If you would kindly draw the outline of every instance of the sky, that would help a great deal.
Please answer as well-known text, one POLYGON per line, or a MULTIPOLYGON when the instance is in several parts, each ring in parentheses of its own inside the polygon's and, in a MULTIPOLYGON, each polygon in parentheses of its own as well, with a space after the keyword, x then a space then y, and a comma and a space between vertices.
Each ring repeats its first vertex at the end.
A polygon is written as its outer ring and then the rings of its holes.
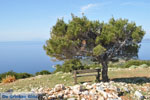
POLYGON ((130 20, 128 21, 133 21, 137 23, 137 25, 141 25, 146 32, 144 39, 150 39, 150 0, 0 0, 0 41, 41 41, 46 40, 50 38, 50 31, 52 27, 56 22, 58 18, 62 18, 63 17, 66 22, 71 19, 71 13, 75 14, 77 16, 82 16, 82 12, 88 19, 93 20, 97 20, 106 22, 113 16, 115 19, 120 18, 125 18, 130 20))

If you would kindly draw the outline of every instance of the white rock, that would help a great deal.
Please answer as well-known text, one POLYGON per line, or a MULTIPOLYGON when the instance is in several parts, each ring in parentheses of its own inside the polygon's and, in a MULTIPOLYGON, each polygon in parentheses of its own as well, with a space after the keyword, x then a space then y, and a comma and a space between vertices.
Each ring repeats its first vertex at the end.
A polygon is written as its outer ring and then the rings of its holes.
POLYGON ((139 99, 137 100, 143 100, 144 98, 144 97, 139 91, 135 91, 134 95, 139 99))
POLYGON ((92 89, 93 88, 92 85, 88 85, 87 84, 86 89, 92 89))
POLYGON ((66 89, 64 92, 64 94, 68 94, 69 93, 69 89, 66 89))
POLYGON ((58 98, 62 98, 64 94, 60 92, 57 96, 58 98))
POLYGON ((75 85, 75 87, 74 85, 72 89, 75 94, 81 94, 81 92, 83 89, 84 88, 80 85, 75 85))
POLYGON ((104 88, 100 86, 95 88, 97 89, 95 90, 100 91, 104 91, 104 88))
POLYGON ((54 95, 50 96, 49 95, 48 99, 53 99, 57 97, 54 95))
POLYGON ((119 100, 121 99, 115 98, 107 98, 107 100, 119 100))
POLYGON ((87 83, 83 83, 83 87, 84 86, 90 85, 87 83))
POLYGON ((123 89, 125 92, 129 92, 129 89, 127 87, 123 87, 123 89))
POLYGON ((35 92, 37 90, 33 88, 32 87, 31 92, 35 92))
POLYGON ((108 93, 107 94, 109 98, 113 98, 114 96, 112 94, 108 93))
POLYGON ((89 93, 91 95, 95 95, 96 94, 96 90, 94 89, 92 90, 90 90, 89 93))
POLYGON ((83 100, 87 100, 84 98, 80 99, 83 100))
POLYGON ((66 100, 77 100, 74 98, 69 98, 66 100))
POLYGON ((90 93, 87 91, 82 92, 83 95, 88 95, 90 93))
POLYGON ((54 91, 57 92, 65 89, 64 85, 62 84, 58 84, 56 85, 55 86, 54 91))
POLYGON ((112 84, 115 82, 113 81, 108 82, 111 84, 112 84))
POLYGON ((103 95, 104 98, 107 98, 108 94, 105 92, 101 90, 98 91, 98 92, 103 95))
POLYGON ((64 95, 64 99, 67 99, 69 97, 66 95, 64 95))
POLYGON ((110 84, 107 82, 105 82, 104 85, 107 86, 110 84))
POLYGON ((98 100, 105 100, 104 97, 100 96, 99 95, 98 100))
POLYGON ((39 91, 37 92, 42 92, 43 90, 43 88, 41 88, 37 90, 39 91))

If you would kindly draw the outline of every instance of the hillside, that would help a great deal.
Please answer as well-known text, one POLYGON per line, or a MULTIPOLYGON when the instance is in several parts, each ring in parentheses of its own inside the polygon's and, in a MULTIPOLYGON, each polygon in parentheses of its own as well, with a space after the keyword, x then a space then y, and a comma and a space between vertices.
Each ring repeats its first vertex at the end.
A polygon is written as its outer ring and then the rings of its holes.
MULTIPOLYGON (((35 77, 23 79, 20 79, 12 83, 5 84, 1 83, 0 84, 0 91, 3 92, 11 89, 14 91, 20 92, 35 91, 42 91, 46 89, 54 88, 56 84, 64 84, 64 86, 72 86, 74 85, 74 81, 71 73, 67 73, 57 72, 59 73, 48 75, 40 75, 35 77)), ((125 94, 125 95, 132 98, 132 96, 136 90, 140 90, 142 94, 146 96, 148 99, 150 96, 150 67, 146 68, 123 68, 125 69, 117 68, 119 69, 113 68, 109 69, 109 74, 110 80, 114 82, 116 84, 124 84, 125 88, 127 85, 127 88, 132 92, 125 94)), ((94 77, 85 77, 77 79, 80 85, 81 85, 84 79, 84 82, 88 81, 92 81, 90 82, 91 84, 95 83, 94 79, 96 78, 94 77)), ((118 87, 120 86, 122 85, 118 85, 118 87)))

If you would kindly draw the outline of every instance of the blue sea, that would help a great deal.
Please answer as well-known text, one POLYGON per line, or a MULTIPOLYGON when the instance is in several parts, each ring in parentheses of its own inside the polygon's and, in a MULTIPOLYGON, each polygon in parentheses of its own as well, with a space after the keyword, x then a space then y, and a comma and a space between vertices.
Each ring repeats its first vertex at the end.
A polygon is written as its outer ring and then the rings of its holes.
MULTIPOLYGON (((56 69, 52 67, 57 64, 61 64, 62 62, 59 61, 55 62, 51 60, 49 56, 47 56, 45 51, 43 50, 43 46, 45 43, 45 41, 24 41, 26 42, 21 41, 19 42, 0 42, 0 73, 6 72, 12 70, 16 72, 26 72, 34 74, 34 73, 39 71, 44 70, 54 71, 56 69)), ((144 60, 150 60, 150 41, 144 41, 141 43, 141 47, 139 51, 139 59, 144 60)))
POLYGON ((45 41, 32 41, 24 42, 20 41, 22 42, 0 42, 0 73, 6 72, 12 70, 16 72, 23 72, 34 73, 39 71, 44 70, 54 71, 56 69, 52 67, 57 64, 61 64, 63 62, 53 62, 50 58, 50 57, 46 55, 46 53, 43 48, 43 46, 45 43, 45 41))

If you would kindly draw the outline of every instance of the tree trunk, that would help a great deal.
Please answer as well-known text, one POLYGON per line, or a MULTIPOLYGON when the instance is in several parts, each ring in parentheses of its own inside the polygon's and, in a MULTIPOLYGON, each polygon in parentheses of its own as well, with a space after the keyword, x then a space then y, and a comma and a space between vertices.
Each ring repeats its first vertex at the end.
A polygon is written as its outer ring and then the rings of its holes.
POLYGON ((103 61, 101 62, 102 66, 102 81, 104 82, 108 82, 109 81, 108 78, 108 67, 107 62, 103 61))

